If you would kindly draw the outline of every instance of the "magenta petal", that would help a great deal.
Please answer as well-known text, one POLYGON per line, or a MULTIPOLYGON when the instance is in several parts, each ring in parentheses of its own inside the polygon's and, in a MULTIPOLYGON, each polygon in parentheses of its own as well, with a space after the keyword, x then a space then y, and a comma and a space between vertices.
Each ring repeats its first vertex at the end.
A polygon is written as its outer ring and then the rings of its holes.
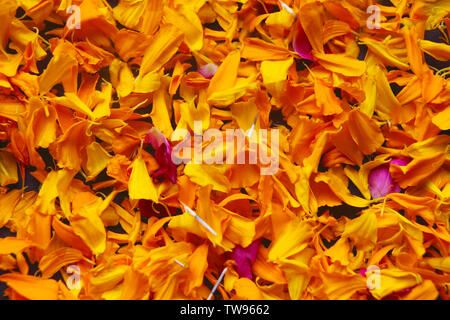
POLYGON ((252 266, 256 259, 257 251, 258 253, 259 240, 257 240, 245 248, 238 246, 235 247, 233 254, 233 260, 235 260, 239 277, 244 277, 252 279, 252 274, 251 270, 252 266))
POLYGON ((207 79, 211 79, 215 74, 218 68, 218 66, 213 63, 210 63, 199 67, 197 71, 204 77, 207 79))
POLYGON ((385 197, 389 193, 391 188, 392 188, 393 182, 392 178, 390 174, 388 166, 383 165, 374 169, 370 172, 368 181, 369 183, 369 189, 373 199, 378 198, 385 197))
POLYGON ((294 50, 300 57, 304 59, 313 60, 313 57, 311 53, 312 49, 310 42, 300 23, 297 24, 297 29, 294 35, 293 42, 293 46, 294 50))

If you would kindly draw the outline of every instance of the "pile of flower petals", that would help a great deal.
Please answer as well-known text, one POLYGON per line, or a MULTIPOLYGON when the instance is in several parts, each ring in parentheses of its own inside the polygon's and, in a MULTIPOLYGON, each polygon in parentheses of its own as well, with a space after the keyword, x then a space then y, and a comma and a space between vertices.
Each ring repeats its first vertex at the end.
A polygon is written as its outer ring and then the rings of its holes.
POLYGON ((370 29, 369 1, 182 0, 104 1, 100 0, 38 1, 0 0, 0 234, 0 281, 6 285, 5 295, 10 299, 207 299, 212 292, 214 299, 449 299, 450 273, 450 85, 446 78, 450 69, 429 66, 430 59, 444 64, 449 61, 450 4, 444 0, 394 1, 379 3, 380 25, 370 29), (194 121, 202 122, 202 130, 213 128, 225 133, 226 129, 276 129, 279 133, 279 170, 273 175, 261 175, 262 164, 175 164, 170 155, 179 141, 171 138, 175 129, 194 130, 194 121), (424 39, 430 31, 439 32, 439 42, 424 39), (215 293, 210 290, 220 280, 215 293))

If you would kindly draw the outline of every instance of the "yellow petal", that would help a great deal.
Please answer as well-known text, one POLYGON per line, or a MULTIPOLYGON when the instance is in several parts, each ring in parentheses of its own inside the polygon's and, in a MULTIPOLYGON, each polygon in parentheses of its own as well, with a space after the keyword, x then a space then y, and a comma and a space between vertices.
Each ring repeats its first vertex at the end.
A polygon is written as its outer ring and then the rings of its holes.
POLYGON ((95 119, 94 113, 92 111, 76 94, 70 92, 66 92, 64 97, 57 97, 49 99, 49 100, 58 104, 82 113, 89 116, 91 119, 95 119))
POLYGON ((293 58, 290 58, 286 60, 274 61, 263 61, 261 64, 260 70, 263 78, 263 82, 266 88, 272 95, 279 96, 282 92, 284 82, 287 78, 288 70, 293 63, 293 58))
POLYGON ((168 7, 164 7, 164 16, 167 22, 178 26, 182 26, 182 30, 184 33, 184 40, 187 45, 191 51, 198 51, 202 49, 203 45, 203 29, 202 24, 199 18, 192 8, 185 5, 182 5, 177 8, 177 11, 173 10, 168 7))
POLYGON ((281 10, 281 11, 270 13, 265 22, 266 25, 271 26, 279 26, 288 29, 291 27, 295 19, 295 17, 290 13, 286 10, 281 10))
POLYGON ((171 108, 169 95, 167 94, 168 78, 162 78, 162 83, 153 96, 153 105, 152 110, 150 114, 153 124, 157 127, 164 136, 170 137, 173 131, 172 124, 171 125, 172 108, 171 108))
POLYGON ((3 186, 10 184, 13 184, 18 182, 18 178, 17 165, 15 158, 11 153, 4 151, 0 151, 0 185, 3 186))
POLYGON ((140 73, 135 82, 134 83, 134 91, 137 93, 148 93, 153 92, 159 89, 161 85, 160 73, 153 71, 143 75, 143 77, 140 73))
POLYGON ((204 244, 195 249, 195 250, 189 258, 188 267, 190 272, 187 280, 185 292, 186 295, 190 295, 192 291, 196 288, 200 287, 203 283, 204 279, 204 274, 208 266, 207 258, 208 252, 208 245, 204 244))
POLYGON ((94 142, 90 144, 86 147, 87 162, 85 166, 85 171, 87 174, 87 181, 97 176, 109 163, 112 157, 98 142, 94 142))
POLYGON ((240 55, 239 51, 231 51, 225 59, 218 68, 216 72, 210 82, 208 89, 207 95, 209 98, 212 94, 232 88, 236 84, 238 71, 240 60, 240 55))
POLYGON ((342 54, 332 54, 318 53, 314 53, 314 55, 319 61, 322 66, 328 70, 334 72, 350 77, 358 77, 362 75, 366 70, 366 63, 349 56, 342 54))
POLYGON ((436 258, 428 258, 424 259, 424 262, 433 268, 436 269, 446 272, 450 272, 450 257, 438 257, 436 258))
POLYGON ((123 283, 123 288, 121 293, 120 300, 136 300, 144 298, 148 292, 149 288, 148 278, 141 272, 137 270, 131 269, 133 268, 129 268, 124 272, 123 283))
POLYGON ((232 243, 238 244, 242 247, 247 247, 255 240, 256 230, 255 228, 256 226, 255 222, 247 218, 223 208, 221 208, 231 216, 228 226, 224 233, 224 237, 232 243))
POLYGON ((224 174, 226 167, 223 167, 208 165, 192 164, 190 163, 185 166, 184 170, 185 174, 189 177, 191 181, 196 183, 201 186, 213 185, 213 190, 217 190, 223 192, 229 192, 230 184, 228 178, 224 174))
POLYGON ((35 204, 41 213, 45 213, 52 214, 55 212, 55 201, 58 196, 63 196, 76 173, 77 172, 73 171, 62 169, 64 170, 53 171, 49 172, 43 183, 39 192, 38 198, 35 204))
POLYGON ((8 273, 0 276, 0 281, 6 282, 7 285, 22 296, 28 299, 33 300, 58 300, 58 294, 59 288, 58 284, 55 280, 51 279, 44 279, 28 275, 24 275, 15 273, 8 273))
POLYGON ((100 272, 90 279, 90 286, 91 284, 90 291, 93 293, 103 293, 112 289, 120 282, 124 279, 124 275, 126 271, 129 267, 122 265, 116 265, 118 266, 113 266, 104 269, 100 271, 100 272))
POLYGON ((72 45, 66 42, 61 42, 55 49, 53 53, 53 57, 47 67, 42 74, 39 79, 40 90, 40 94, 44 94, 50 91, 56 84, 60 83, 65 80, 68 75, 72 73, 72 69, 76 69, 78 65, 76 58, 72 55, 73 50, 72 45))
POLYGON ((242 58, 248 59, 252 61, 280 60, 288 59, 291 55, 290 51, 286 48, 278 46, 274 44, 269 43, 258 38, 244 38, 244 46, 242 50, 242 58))
POLYGON ((404 298, 403 296, 403 300, 435 300, 438 298, 439 294, 438 290, 436 289, 435 285, 432 281, 427 279, 422 283, 413 288, 404 298))
POLYGON ((289 294, 292 300, 300 300, 310 280, 311 276, 309 273, 309 264, 310 260, 315 253, 314 249, 306 248, 294 256, 292 260, 284 260, 280 266, 284 273, 288 282, 288 286, 289 294))
POLYGON ((450 129, 450 107, 449 109, 448 107, 434 115, 432 119, 433 124, 434 124, 442 130, 446 130, 450 129))
POLYGON ((264 299, 260 291, 257 287, 254 282, 246 278, 239 278, 234 284, 234 289, 236 290, 236 294, 235 298, 237 299, 244 300, 260 300, 264 299))
POLYGON ((16 189, 17 190, 12 190, 9 192, 0 196, 0 228, 1 228, 9 221, 13 214, 15 208, 19 202, 20 199, 22 194, 22 190, 16 189))
POLYGON ((396 67, 402 70, 406 70, 409 69, 409 65, 407 59, 401 59, 392 53, 392 52, 386 43, 378 41, 368 37, 361 37, 360 39, 368 48, 370 52, 371 52, 379 58, 381 62, 385 63, 387 65, 391 65, 396 67))
MULTIPOLYGON (((422 279, 419 275, 411 272, 407 272, 399 269, 381 269, 380 272, 380 284, 379 288, 372 289, 371 294, 377 299, 381 299, 386 296, 394 292, 409 288, 421 283, 422 279)), ((371 276, 378 276, 375 274, 371 276)))
POLYGON ((83 258, 82 253, 78 250, 73 248, 65 247, 57 249, 42 257, 39 263, 39 269, 41 270, 43 278, 49 278, 53 276, 57 272, 66 265, 72 264, 77 262, 83 258))
POLYGON ((347 238, 343 237, 341 237, 332 247, 326 250, 325 250, 324 254, 330 257, 331 261, 334 262, 339 261, 341 265, 345 266, 349 265, 350 261, 349 262, 350 245, 347 238))
POLYGON ((419 45, 422 50, 430 55, 436 59, 442 61, 446 61, 450 60, 450 45, 448 45, 444 43, 439 43, 426 40, 420 40, 419 38, 419 45))
POLYGON ((152 43, 146 50, 143 58, 139 74, 143 76, 153 71, 158 71, 164 64, 168 62, 177 51, 180 44, 183 38, 183 34, 181 30, 174 26, 170 24, 165 24, 160 27, 158 32, 153 39, 152 43))
POLYGON ((19 253, 24 250, 34 245, 31 241, 24 239, 18 239, 14 237, 6 237, 0 239, 0 255, 4 255, 12 253, 19 253))
POLYGON ((361 152, 366 155, 371 154, 377 150, 384 142, 384 138, 378 126, 364 113, 357 110, 352 110, 349 115, 349 130, 352 137, 361 152))
POLYGON ((293 218, 285 227, 283 232, 271 245, 268 257, 268 261, 275 261, 287 258, 301 251, 307 246, 308 240, 312 237, 313 233, 310 225, 306 222, 296 218, 293 218))
POLYGON ((133 91, 134 87, 134 83, 135 79, 131 71, 126 63, 119 60, 115 58, 109 67, 110 76, 112 84, 116 90, 119 97, 124 97, 129 95, 133 91))
POLYGON ((159 197, 157 189, 149 175, 145 162, 140 155, 133 163, 132 166, 132 170, 128 184, 129 188, 129 194, 131 199, 146 199, 151 200, 157 203, 159 197))
POLYGON ((87 136, 87 132, 89 123, 86 121, 80 121, 71 126, 60 138, 61 139, 57 142, 55 159, 56 158, 59 166, 64 168, 71 169, 79 170, 83 159, 82 153, 84 149, 89 143, 91 139, 87 136))
POLYGON ((377 217, 373 211, 366 211, 360 216, 351 220, 345 224, 345 228, 342 237, 348 236, 353 239, 358 249, 367 250, 374 247, 377 241, 377 217))
POLYGON ((349 299, 358 291, 367 289, 366 279, 362 277, 358 274, 350 275, 342 274, 335 272, 337 273, 324 273, 320 276, 323 280, 325 288, 325 291, 329 299, 334 300, 345 300, 349 299))
MULTIPOLYGON (((99 197, 97 201, 88 203, 76 210, 69 216, 69 220, 74 232, 79 236, 92 251, 96 255, 103 253, 106 248, 106 231, 103 223, 99 215, 98 209, 102 202, 99 197)), ((74 203, 83 203, 84 201, 82 198, 83 194, 77 194, 77 197, 80 197, 80 200, 74 199, 74 203)))

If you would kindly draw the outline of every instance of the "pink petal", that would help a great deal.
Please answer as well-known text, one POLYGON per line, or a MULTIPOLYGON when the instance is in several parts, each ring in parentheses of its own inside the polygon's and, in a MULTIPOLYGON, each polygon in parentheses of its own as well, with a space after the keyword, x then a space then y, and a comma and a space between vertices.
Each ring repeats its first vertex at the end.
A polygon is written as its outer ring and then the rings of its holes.
POLYGON ((199 67, 197 71, 204 77, 207 79, 211 79, 215 74, 218 68, 218 66, 213 63, 209 63, 200 67, 199 67))
POLYGON ((300 57, 304 59, 313 60, 313 57, 311 53, 312 49, 310 42, 300 23, 297 23, 296 26, 297 29, 294 35, 293 42, 293 46, 294 50, 300 57))
POLYGON ((152 127, 147 133, 144 139, 144 143, 150 143, 155 150, 159 148, 160 145, 167 142, 168 143, 166 138, 165 137, 156 127, 152 127))
POLYGON ((260 241, 256 240, 247 247, 245 248, 238 246, 234 249, 233 256, 233 260, 235 260, 239 277, 245 277, 252 280, 252 271, 251 273, 252 266, 256 259, 257 254, 260 241))
POLYGON ((389 167, 385 165, 376 168, 371 171, 369 175, 369 189, 373 199, 380 198, 385 196, 388 194, 393 182, 392 178, 389 171, 389 167))
POLYGON ((406 165, 411 161, 409 160, 397 158, 396 159, 392 159, 389 163, 395 165, 404 166, 406 165))

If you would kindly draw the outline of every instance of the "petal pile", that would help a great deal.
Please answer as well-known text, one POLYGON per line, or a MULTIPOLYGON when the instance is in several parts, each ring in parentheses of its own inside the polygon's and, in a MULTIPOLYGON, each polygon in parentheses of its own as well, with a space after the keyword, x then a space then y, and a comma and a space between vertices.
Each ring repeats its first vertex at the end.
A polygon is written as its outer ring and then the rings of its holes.
POLYGON ((369 1, 230 0, 40 1, 0 0, 0 241, 0 281, 8 286, 3 294, 10 299, 284 299, 356 299, 450 299, 450 64, 450 4, 445 0, 375 1, 380 16, 374 20, 368 12, 369 1), (375 27, 368 22, 380 21, 375 27))

